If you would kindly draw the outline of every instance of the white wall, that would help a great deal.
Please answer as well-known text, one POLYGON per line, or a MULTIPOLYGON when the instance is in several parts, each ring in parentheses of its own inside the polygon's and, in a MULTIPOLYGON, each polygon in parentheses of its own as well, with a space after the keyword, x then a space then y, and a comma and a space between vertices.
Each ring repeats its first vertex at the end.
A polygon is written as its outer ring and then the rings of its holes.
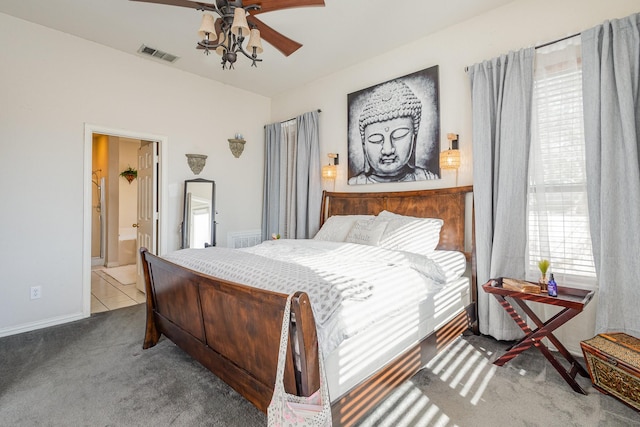
MULTIPOLYGON (((442 180, 413 183, 380 184, 352 186, 347 185, 347 94, 435 65, 439 65, 440 90, 441 146, 444 151, 448 146, 446 133, 459 133, 462 165, 459 171, 458 185, 472 185, 471 116, 470 88, 465 67, 508 52, 552 41, 592 27, 607 19, 620 18, 640 11, 640 3, 636 0, 519 0, 458 25, 446 29, 314 82, 299 89, 282 94, 274 98, 272 104, 273 120, 281 120, 315 108, 321 108, 320 125, 321 158, 328 164, 327 152, 338 152, 341 159, 335 191, 393 191, 449 187, 455 186, 455 172, 443 171, 442 180)), ((593 303, 566 334, 569 349, 576 353, 580 353, 579 340, 594 335, 595 304, 593 303)))
POLYGON ((83 316, 83 209, 91 200, 84 200, 84 123, 166 137, 168 146, 168 218, 167 250, 178 249, 183 180, 195 178, 187 164, 185 153, 208 154, 207 164, 199 177, 216 180, 219 242, 226 243, 226 232, 260 228, 261 216, 263 160, 263 125, 270 121, 270 99, 230 87, 155 63, 151 60, 124 53, 5 15, 0 13, 0 43, 3 47, 0 71, 0 255, 0 336, 75 319, 83 316), (238 132, 245 136, 247 143, 241 158, 237 159, 230 153, 227 140, 238 132), (42 286, 42 299, 29 300, 30 286, 42 286))

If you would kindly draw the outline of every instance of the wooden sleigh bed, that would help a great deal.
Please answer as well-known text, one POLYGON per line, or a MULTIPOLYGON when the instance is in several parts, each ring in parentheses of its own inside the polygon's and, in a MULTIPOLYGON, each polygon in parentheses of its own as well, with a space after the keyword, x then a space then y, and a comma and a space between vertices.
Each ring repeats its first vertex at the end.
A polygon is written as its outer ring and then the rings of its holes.
MULTIPOLYGON (((153 255, 142 248, 141 253, 146 284, 147 308, 146 330, 143 348, 153 347, 163 334, 237 391, 262 411, 266 411, 272 396, 275 377, 282 318, 287 295, 227 281, 185 268, 153 255)), ((454 188, 400 192, 343 193, 327 192, 323 193, 322 222, 332 215, 375 215, 384 210, 417 217, 444 219, 438 249, 464 252, 471 267, 470 288, 471 302, 443 325, 331 403, 334 425, 353 425, 397 387, 413 375, 441 350, 468 328, 477 329, 476 302, 476 283, 473 252, 473 235, 465 240, 465 229, 469 234, 472 212, 472 186, 454 188), (465 241, 471 250, 465 251, 465 241)), ((318 339, 310 300, 306 293, 298 292, 292 300, 291 333, 285 373, 285 386, 288 392, 308 396, 319 388, 318 359, 318 339), (294 349, 298 350, 299 356, 294 358, 294 349)))

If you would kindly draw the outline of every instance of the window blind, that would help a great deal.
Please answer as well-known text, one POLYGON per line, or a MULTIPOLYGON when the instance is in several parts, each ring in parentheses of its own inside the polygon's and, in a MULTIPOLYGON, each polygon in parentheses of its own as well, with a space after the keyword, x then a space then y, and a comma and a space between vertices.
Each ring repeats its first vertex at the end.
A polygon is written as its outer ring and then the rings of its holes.
POLYGON ((529 275, 531 279, 539 277, 538 260, 547 259, 551 262, 550 272, 564 283, 591 287, 595 285, 595 270, 592 253, 587 202, 582 97, 582 77, 579 55, 571 58, 572 52, 580 52, 574 47, 563 53, 569 55, 570 60, 557 50, 548 56, 543 52, 537 52, 536 59, 537 64, 534 79, 534 113, 528 195, 528 213, 529 275))

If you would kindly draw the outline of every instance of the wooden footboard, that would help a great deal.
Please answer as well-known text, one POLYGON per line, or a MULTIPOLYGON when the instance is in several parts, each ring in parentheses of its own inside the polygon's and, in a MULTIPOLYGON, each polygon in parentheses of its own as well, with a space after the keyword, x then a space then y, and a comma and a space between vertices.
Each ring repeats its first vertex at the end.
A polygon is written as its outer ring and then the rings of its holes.
MULTIPOLYGON (((146 331, 143 348, 153 347, 163 334, 264 412, 271 399, 274 387, 280 334, 287 295, 241 285, 197 273, 150 254, 146 249, 142 247, 141 252, 146 285, 147 305, 146 331)), ((318 356, 315 323, 307 294, 298 292, 292 300, 292 320, 285 375, 285 387, 288 392, 300 395, 309 395, 318 388, 318 356), (301 363, 299 369, 294 368, 293 350, 297 339, 301 363)))

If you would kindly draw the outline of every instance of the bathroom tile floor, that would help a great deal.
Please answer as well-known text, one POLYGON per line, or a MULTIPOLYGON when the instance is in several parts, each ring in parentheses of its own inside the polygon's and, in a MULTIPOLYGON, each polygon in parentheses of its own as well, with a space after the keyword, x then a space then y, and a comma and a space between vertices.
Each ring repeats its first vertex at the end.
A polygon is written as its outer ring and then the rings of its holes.
POLYGON ((145 295, 137 289, 135 284, 123 285, 115 279, 104 272, 104 267, 93 267, 91 273, 91 286, 92 290, 91 303, 91 313, 97 313, 139 304, 145 302, 145 295))

